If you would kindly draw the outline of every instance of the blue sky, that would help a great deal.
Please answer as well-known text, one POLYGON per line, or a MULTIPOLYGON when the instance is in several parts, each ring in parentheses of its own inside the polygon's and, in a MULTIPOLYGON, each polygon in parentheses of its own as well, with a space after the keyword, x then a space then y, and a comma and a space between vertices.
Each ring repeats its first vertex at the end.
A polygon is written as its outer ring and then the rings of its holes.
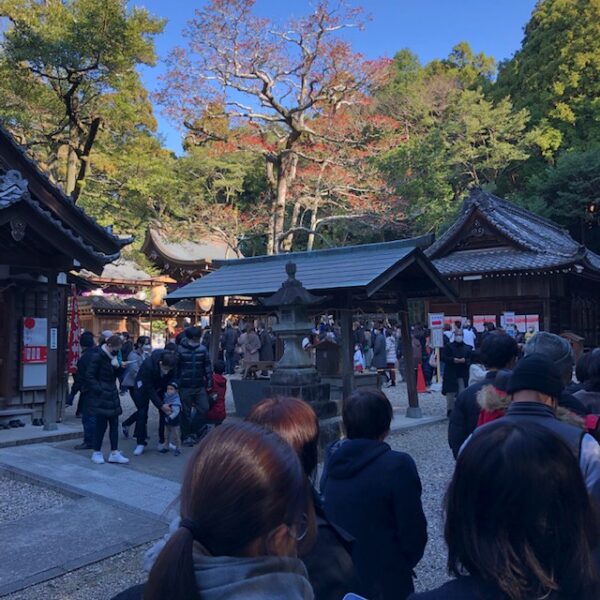
MULTIPOLYGON (((454 45, 460 41, 468 41, 475 52, 483 52, 501 60, 509 57, 519 48, 525 26, 535 5, 535 0, 367 0, 361 3, 371 18, 364 32, 354 31, 349 35, 354 48, 368 58, 391 57, 401 48, 408 48, 417 54, 424 63, 434 58, 446 57, 454 45)), ((194 9, 206 3, 202 0, 136 0, 130 3, 146 7, 151 13, 169 19, 164 32, 156 41, 158 56, 164 59, 173 47, 186 44, 180 33, 187 22, 193 15, 194 9)), ((283 20, 289 17, 307 13, 311 3, 307 0, 257 0, 256 9, 259 14, 283 20)), ((156 106, 159 129, 168 147, 178 153, 181 151, 181 134, 176 125, 164 118, 156 106)), ((165 70, 160 62, 154 69, 143 68, 142 77, 149 90, 156 89, 158 76, 165 70)))

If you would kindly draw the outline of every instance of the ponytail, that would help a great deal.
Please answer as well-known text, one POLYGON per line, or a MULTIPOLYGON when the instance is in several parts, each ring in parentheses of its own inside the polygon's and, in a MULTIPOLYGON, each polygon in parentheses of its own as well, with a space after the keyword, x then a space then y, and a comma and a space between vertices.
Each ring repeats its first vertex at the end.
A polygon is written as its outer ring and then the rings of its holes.
POLYGON ((187 529, 181 526, 167 542, 157 559, 150 573, 144 592, 144 600, 199 600, 193 563, 193 534, 187 529))

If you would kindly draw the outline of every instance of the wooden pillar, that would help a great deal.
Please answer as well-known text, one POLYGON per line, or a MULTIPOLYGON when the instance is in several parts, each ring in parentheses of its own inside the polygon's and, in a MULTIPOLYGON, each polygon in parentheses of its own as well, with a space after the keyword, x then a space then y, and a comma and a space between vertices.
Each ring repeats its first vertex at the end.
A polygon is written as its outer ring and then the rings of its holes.
POLYGON ((341 315, 340 321, 342 340, 342 390, 344 398, 348 397, 353 391, 355 387, 353 363, 353 347, 352 314, 351 298, 348 293, 340 311, 341 315))
POLYGON ((403 350, 403 354, 405 361, 405 372, 409 406, 405 416, 412 418, 422 418, 422 413, 419 404, 415 375, 413 365, 413 359, 412 340, 408 315, 408 304, 405 297, 400 297, 399 312, 403 350))
POLYGON ((224 299, 222 296, 214 298, 213 310, 211 320, 211 325, 210 354, 211 361, 214 363, 218 358, 223 314, 224 310, 224 299))
POLYGON ((44 407, 43 411, 44 429, 49 431, 57 429, 58 381, 58 316, 59 302, 57 286, 57 272, 51 271, 48 275, 47 295, 48 297, 47 320, 47 382, 44 407))
POLYGON ((552 332, 553 323, 551 321, 551 301, 548 297, 543 300, 543 330, 548 332, 552 332))

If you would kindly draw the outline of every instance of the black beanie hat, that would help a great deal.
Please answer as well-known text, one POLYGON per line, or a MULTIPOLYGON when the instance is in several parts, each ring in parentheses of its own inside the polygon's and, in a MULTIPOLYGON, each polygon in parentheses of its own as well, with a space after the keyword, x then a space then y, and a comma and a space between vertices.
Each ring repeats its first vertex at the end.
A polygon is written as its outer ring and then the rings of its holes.
POLYGON ((543 354, 535 353, 522 358, 517 364, 513 372, 509 382, 507 392, 513 394, 522 390, 531 390, 539 392, 555 398, 559 398, 563 387, 559 370, 555 363, 543 354))

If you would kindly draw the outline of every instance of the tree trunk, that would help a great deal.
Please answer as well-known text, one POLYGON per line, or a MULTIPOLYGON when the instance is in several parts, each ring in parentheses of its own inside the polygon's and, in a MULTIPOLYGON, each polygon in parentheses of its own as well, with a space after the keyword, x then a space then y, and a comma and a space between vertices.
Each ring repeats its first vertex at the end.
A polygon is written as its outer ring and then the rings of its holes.
POLYGON ((274 199, 273 214, 273 232, 272 230, 273 239, 272 243, 273 253, 279 253, 278 236, 284 231, 285 221, 285 212, 288 189, 288 179, 289 157, 285 156, 281 160, 277 168, 277 182, 276 195, 274 199))
MULTIPOLYGON (((269 226, 267 239, 266 254, 271 255, 275 253, 275 235, 274 231, 275 221, 275 216, 273 210, 269 218, 269 226)), ((272 204, 275 205, 275 201, 273 198, 272 204)))
POLYGON ((310 226, 309 225, 310 232, 308 235, 307 247, 307 251, 312 251, 314 247, 315 237, 315 232, 317 224, 318 208, 319 203, 318 201, 318 197, 315 197, 314 203, 311 211, 310 226))
MULTIPOLYGON (((302 206, 298 201, 294 205, 291 219, 290 228, 296 227, 300 225, 300 214, 302 206)), ((291 233, 282 241, 281 246, 284 252, 288 252, 292 250, 294 237, 294 233, 291 233)))
POLYGON ((71 195, 75 189, 78 171, 79 171, 79 163, 75 149, 78 144, 78 134, 75 126, 71 124, 69 137, 70 139, 70 143, 67 156, 67 166, 66 187, 65 191, 67 195, 71 195))
POLYGON ((93 120, 84 145, 80 160, 80 165, 72 195, 74 202, 77 202, 83 188, 83 185, 90 166, 90 155, 100 127, 101 119, 98 117, 93 120))

